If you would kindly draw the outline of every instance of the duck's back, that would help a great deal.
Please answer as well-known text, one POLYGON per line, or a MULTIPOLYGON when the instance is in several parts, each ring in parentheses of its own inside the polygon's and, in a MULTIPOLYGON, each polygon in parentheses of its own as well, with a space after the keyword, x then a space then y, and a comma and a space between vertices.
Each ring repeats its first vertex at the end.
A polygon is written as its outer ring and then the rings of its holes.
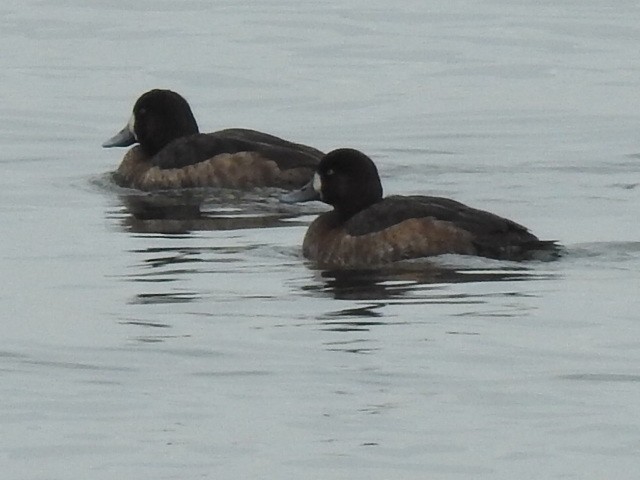
POLYGON ((267 146, 272 146, 284 148, 290 150, 297 151, 305 155, 314 159, 314 165, 317 165, 318 161, 324 156, 324 152, 310 146, 286 140, 279 137, 255 130, 238 128, 231 128, 218 131, 212 134, 224 138, 232 138, 243 141, 248 142, 263 144, 267 146))
POLYGON ((180 138, 173 141, 151 158, 151 164, 161 169, 171 169, 187 167, 213 158, 223 154, 236 154, 242 152, 250 152, 256 157, 275 162, 280 170, 303 167, 310 168, 315 168, 324 153, 311 147, 287 141, 278 137, 252 130, 242 129, 229 129, 206 134, 196 134, 180 138))

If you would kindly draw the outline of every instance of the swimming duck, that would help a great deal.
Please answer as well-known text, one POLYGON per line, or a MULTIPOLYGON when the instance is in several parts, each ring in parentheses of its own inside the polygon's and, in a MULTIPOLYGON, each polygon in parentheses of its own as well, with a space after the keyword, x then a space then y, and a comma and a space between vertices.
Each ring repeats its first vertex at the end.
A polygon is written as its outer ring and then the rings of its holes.
POLYGON ((303 242, 303 255, 324 268, 366 268, 407 259, 433 256, 447 253, 479 256, 501 259, 520 260, 535 258, 534 251, 558 251, 555 242, 540 240, 521 225, 491 213, 473 208, 451 199, 428 196, 390 196, 383 199, 383 191, 377 168, 370 158, 358 150, 343 148, 331 152, 324 156, 310 182, 300 190, 288 193, 280 199, 286 203, 320 200, 332 206, 334 210, 322 214, 311 223, 303 242))
POLYGON ((179 94, 169 90, 154 89, 145 93, 136 100, 129 122, 120 132, 103 143, 103 147, 124 147, 139 143, 126 153, 114 176, 118 185, 145 190, 158 190, 197 187, 222 187, 231 188, 278 187, 288 189, 298 188, 305 184, 311 177, 323 153, 312 147, 295 143, 261 132, 245 129, 228 129, 206 134, 200 133, 197 123, 188 102, 179 94))

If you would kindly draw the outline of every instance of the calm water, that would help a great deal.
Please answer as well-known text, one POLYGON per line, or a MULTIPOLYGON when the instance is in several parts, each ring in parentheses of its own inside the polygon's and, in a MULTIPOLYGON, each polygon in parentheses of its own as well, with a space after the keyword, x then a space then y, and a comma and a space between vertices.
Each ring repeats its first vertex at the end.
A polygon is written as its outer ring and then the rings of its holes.
POLYGON ((78 0, 47 2, 7 0, 0 7, 0 165, 0 252, 2 264, 0 366, 0 466, 3 478, 19 480, 249 478, 300 479, 576 479, 637 478, 640 467, 640 93, 640 8, 636 2, 565 1, 561 2, 313 1, 109 1, 94 7, 78 0), (125 152, 100 149, 100 143, 124 125, 136 96, 153 87, 174 88, 189 99, 204 131, 239 126, 264 130, 327 150, 344 145, 363 149, 377 161, 388 193, 427 193, 449 196, 518 220, 542 237, 566 244, 568 255, 557 263, 516 264, 450 256, 395 271, 339 273, 314 270, 298 253, 305 227, 323 207, 311 204, 301 209, 280 205, 268 191, 245 196, 221 191, 208 198, 205 215, 168 223, 134 218, 141 199, 110 184, 108 176, 125 152))

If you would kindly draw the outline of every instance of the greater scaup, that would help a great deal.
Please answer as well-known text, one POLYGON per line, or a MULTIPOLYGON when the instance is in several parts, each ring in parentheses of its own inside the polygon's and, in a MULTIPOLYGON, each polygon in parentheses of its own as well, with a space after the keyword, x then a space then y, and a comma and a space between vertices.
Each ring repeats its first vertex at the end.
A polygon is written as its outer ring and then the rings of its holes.
POLYGON ((311 223, 303 242, 303 255, 325 268, 365 268, 401 260, 447 254, 474 255, 499 259, 521 260, 533 258, 536 251, 558 252, 555 242, 539 240, 522 225, 488 212, 472 208, 451 199, 427 196, 390 196, 383 199, 383 191, 377 168, 371 159, 360 151, 344 148, 329 152, 321 161, 311 181, 302 189, 282 196, 284 202, 320 200, 334 207, 332 211, 322 214, 311 223))
POLYGON ((311 177, 323 153, 315 148, 295 143, 261 132, 245 129, 228 129, 207 134, 199 133, 199 128, 188 103, 181 95, 169 90, 156 89, 145 93, 136 101, 129 123, 117 134, 103 143, 102 147, 123 147, 139 143, 127 152, 114 175, 118 185, 146 190, 158 190, 197 187, 222 187, 233 188, 278 187, 288 189, 298 188, 305 184, 311 177))

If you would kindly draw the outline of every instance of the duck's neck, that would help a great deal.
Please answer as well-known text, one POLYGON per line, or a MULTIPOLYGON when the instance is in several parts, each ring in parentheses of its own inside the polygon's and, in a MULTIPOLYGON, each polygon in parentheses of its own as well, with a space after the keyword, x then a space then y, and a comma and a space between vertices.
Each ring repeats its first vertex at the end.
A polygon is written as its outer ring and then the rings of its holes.
POLYGON ((380 197, 376 196, 375 198, 362 198, 356 201, 352 201, 348 204, 341 205, 340 207, 334 207, 334 211, 338 217, 342 222, 346 221, 362 211, 363 211, 382 200, 381 195, 380 197))

